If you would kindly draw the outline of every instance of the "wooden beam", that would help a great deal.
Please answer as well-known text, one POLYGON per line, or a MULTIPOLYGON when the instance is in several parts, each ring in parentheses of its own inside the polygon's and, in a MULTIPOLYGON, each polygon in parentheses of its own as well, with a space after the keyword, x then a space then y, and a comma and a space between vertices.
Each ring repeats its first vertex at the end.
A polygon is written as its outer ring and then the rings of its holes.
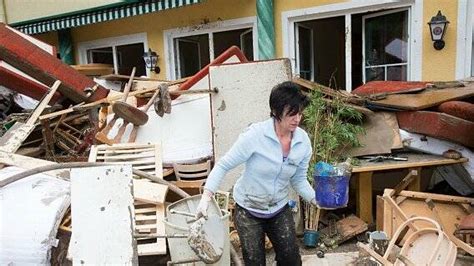
POLYGON ((367 223, 371 224, 373 220, 372 209, 372 178, 373 172, 362 172, 357 174, 356 178, 357 186, 356 190, 357 196, 357 214, 361 219, 367 223))
MULTIPOLYGON (((409 171, 414 174, 412 174, 413 178, 413 180, 407 184, 407 190, 412 191, 420 191, 421 189, 421 175, 422 167, 416 167, 414 168, 410 168, 409 171)), ((401 188, 400 191, 402 190, 401 188)))

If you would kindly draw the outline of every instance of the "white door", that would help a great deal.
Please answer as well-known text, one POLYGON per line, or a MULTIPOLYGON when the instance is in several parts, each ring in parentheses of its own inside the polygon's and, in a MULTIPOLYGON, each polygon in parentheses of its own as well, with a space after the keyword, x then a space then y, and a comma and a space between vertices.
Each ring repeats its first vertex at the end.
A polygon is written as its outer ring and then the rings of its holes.
POLYGON ((364 83, 374 80, 397 80, 404 81, 409 80, 409 9, 395 10, 375 13, 370 15, 363 16, 362 22, 363 24, 363 81, 364 83))

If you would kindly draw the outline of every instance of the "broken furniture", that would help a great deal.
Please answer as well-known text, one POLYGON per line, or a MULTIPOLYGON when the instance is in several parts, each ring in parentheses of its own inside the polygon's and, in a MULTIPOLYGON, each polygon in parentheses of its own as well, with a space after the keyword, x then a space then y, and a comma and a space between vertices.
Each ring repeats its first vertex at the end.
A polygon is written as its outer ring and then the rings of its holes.
MULTIPOLYGON (((181 234, 188 234, 192 224, 196 219, 193 217, 187 217, 182 214, 183 213, 195 214, 201 195, 195 195, 175 202, 169 205, 166 209, 167 215, 165 221, 164 221, 167 235, 181 234)), ((230 265, 230 246, 228 226, 229 213, 221 210, 215 200, 211 200, 208 211, 208 217, 217 217, 222 221, 210 230, 204 227, 202 234, 206 234, 209 239, 218 238, 224 238, 224 241, 222 249, 222 255, 218 261, 209 265, 230 265)), ((195 265, 205 265, 202 260, 191 247, 190 244, 186 238, 168 238, 169 253, 172 261, 168 264, 176 264, 196 262, 198 263, 195 265)))
MULTIPOLYGON (((110 146, 105 144, 91 147, 91 151, 89 157, 89 162, 100 162, 116 164, 131 164, 132 168, 143 171, 158 178, 162 179, 163 175, 160 144, 147 144, 123 143, 110 146)), ((144 179, 138 179, 134 176, 133 180, 134 190, 135 226, 137 233, 164 234, 164 226, 163 222, 164 216, 164 204, 168 186, 152 183, 144 179)), ((155 238, 154 243, 138 241, 138 255, 153 255, 166 254, 166 240, 163 238, 155 238)))
POLYGON ((356 183, 356 201, 357 215, 363 220, 368 223, 373 222, 372 207, 372 178, 374 173, 393 170, 407 169, 408 171, 417 170, 417 175, 414 181, 409 185, 408 189, 414 191, 419 191, 421 184, 421 171, 423 167, 427 167, 443 165, 458 164, 466 162, 468 159, 462 158, 457 160, 453 159, 447 159, 440 156, 421 154, 413 154, 399 154, 399 156, 407 157, 408 161, 386 161, 382 163, 361 161, 361 165, 353 167, 352 173, 356 183))
POLYGON ((391 240, 383 256, 380 255, 366 245, 359 242, 358 246, 384 265, 453 265, 456 259, 457 251, 456 246, 450 240, 439 224, 435 221, 429 218, 423 217, 414 217, 405 220, 398 228, 391 240), (394 262, 389 261, 388 258, 394 248, 399 237, 406 234, 406 240, 402 245, 401 249, 394 262), (416 227, 421 223, 414 223, 422 220, 423 228, 416 227), (411 229, 407 235, 407 228, 411 229))
POLYGON ((30 134, 33 130, 35 128, 35 124, 38 118, 44 110, 52 98, 61 83, 60 81, 55 81, 52 87, 44 97, 39 103, 25 123, 16 122, 0 139, 0 150, 7 152, 15 153, 22 144, 30 134))
POLYGON ((210 160, 206 160, 206 161, 202 163, 190 164, 186 164, 174 163, 173 168, 176 178, 176 182, 174 182, 178 187, 186 191, 192 195, 200 193, 200 189, 206 181, 211 169, 211 164, 210 160))
POLYGON ((438 194, 417 192, 413 191, 400 191, 398 194, 396 190, 386 189, 384 193, 382 205, 378 208, 384 215, 377 215, 383 219, 383 228, 380 229, 385 231, 389 237, 393 236, 400 225, 410 217, 417 216, 427 217, 434 220, 439 223, 443 230, 451 241, 458 247, 470 254, 474 256, 474 248, 455 236, 456 225, 474 211, 472 207, 474 200, 473 198, 461 197, 438 194))
POLYGON ((335 220, 329 222, 328 226, 320 230, 320 241, 325 244, 326 247, 335 247, 340 244, 368 230, 368 224, 355 215, 351 215, 336 222, 335 220))
POLYGON ((474 130, 474 122, 453 116, 445 113, 429 111, 415 111, 413 112, 397 112, 397 118, 399 123, 399 127, 410 132, 421 134, 441 139, 443 139, 460 144, 467 147, 474 148, 474 139, 471 134, 474 130))
POLYGON ((469 214, 469 215, 465 217, 461 220, 457 229, 454 233, 454 235, 471 246, 474 246, 474 214, 469 214))

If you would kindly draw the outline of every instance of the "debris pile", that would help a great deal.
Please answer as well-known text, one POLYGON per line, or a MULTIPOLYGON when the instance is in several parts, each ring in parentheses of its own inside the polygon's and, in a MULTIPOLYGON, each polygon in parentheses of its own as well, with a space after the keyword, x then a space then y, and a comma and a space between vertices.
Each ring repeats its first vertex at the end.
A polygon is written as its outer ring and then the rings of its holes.
MULTIPOLYGON (((6 166, 0 170, 0 203, 14 211, 2 219, 1 243, 5 243, 0 252, 0 263, 60 264, 68 260, 78 263, 137 263, 146 256, 158 255, 177 263, 204 261, 229 266, 231 258, 237 266, 240 260, 229 240, 229 227, 233 229, 229 191, 238 176, 238 170, 228 174, 209 224, 197 223, 192 216, 200 196, 189 197, 199 193, 214 162, 223 156, 243 129, 253 122, 266 119, 269 113, 268 94, 273 86, 287 80, 292 80, 308 90, 319 90, 329 104, 337 98, 346 105, 363 114, 365 133, 358 137, 362 145, 347 152, 353 157, 359 157, 360 165, 353 165, 352 171, 355 181, 357 215, 327 219, 320 212, 302 208, 296 195, 291 198, 297 223, 318 232, 319 240, 328 248, 337 246, 368 230, 374 221, 372 215, 372 173, 379 171, 407 169, 410 173, 396 186, 386 186, 383 196, 378 199, 376 224, 387 234, 388 247, 380 254, 373 250, 371 244, 360 247, 380 262, 451 263, 458 252, 473 255, 472 239, 472 198, 419 192, 422 166, 441 166, 434 174, 444 179, 463 196, 474 193, 473 139, 470 134, 472 127, 474 83, 404 82, 370 82, 351 93, 331 89, 304 79, 292 77, 289 59, 249 62, 237 47, 230 48, 193 76, 173 81, 165 81, 135 76, 134 69, 129 76, 110 74, 111 68, 102 65, 69 67, 56 59, 48 45, 33 42, 5 25, 0 23, 0 85, 6 87, 1 108, 0 163, 6 166), (412 256, 413 250, 422 247, 429 251, 424 262, 412 256), (389 255, 395 244, 402 248, 394 261, 389 255), (182 245, 189 245, 185 258, 182 253, 182 245), (90 79, 91 72, 105 75, 90 79), (430 154, 413 154, 408 151, 419 151, 430 154), (425 247, 437 243, 433 250, 425 247), (199 246, 213 247, 207 251, 199 246), (180 206, 171 212, 170 206, 180 206), (438 235, 437 242, 430 241, 438 235)), ((232 242, 238 243, 238 236, 232 233, 232 242)), ((324 250, 318 250, 320 256, 324 256, 324 250)))

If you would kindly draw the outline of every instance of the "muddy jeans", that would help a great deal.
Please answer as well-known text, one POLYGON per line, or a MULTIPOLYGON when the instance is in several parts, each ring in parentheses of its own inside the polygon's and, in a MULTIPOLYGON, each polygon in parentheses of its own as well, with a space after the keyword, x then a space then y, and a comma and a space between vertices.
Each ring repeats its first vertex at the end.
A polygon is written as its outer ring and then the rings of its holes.
POLYGON ((272 243, 276 256, 277 265, 301 265, 301 257, 299 253, 299 249, 297 242, 294 222, 292 213, 288 205, 278 214, 274 217, 267 219, 257 218, 251 215, 248 211, 236 204, 234 220, 241 244, 243 257, 246 266, 265 266, 265 232, 272 243))

